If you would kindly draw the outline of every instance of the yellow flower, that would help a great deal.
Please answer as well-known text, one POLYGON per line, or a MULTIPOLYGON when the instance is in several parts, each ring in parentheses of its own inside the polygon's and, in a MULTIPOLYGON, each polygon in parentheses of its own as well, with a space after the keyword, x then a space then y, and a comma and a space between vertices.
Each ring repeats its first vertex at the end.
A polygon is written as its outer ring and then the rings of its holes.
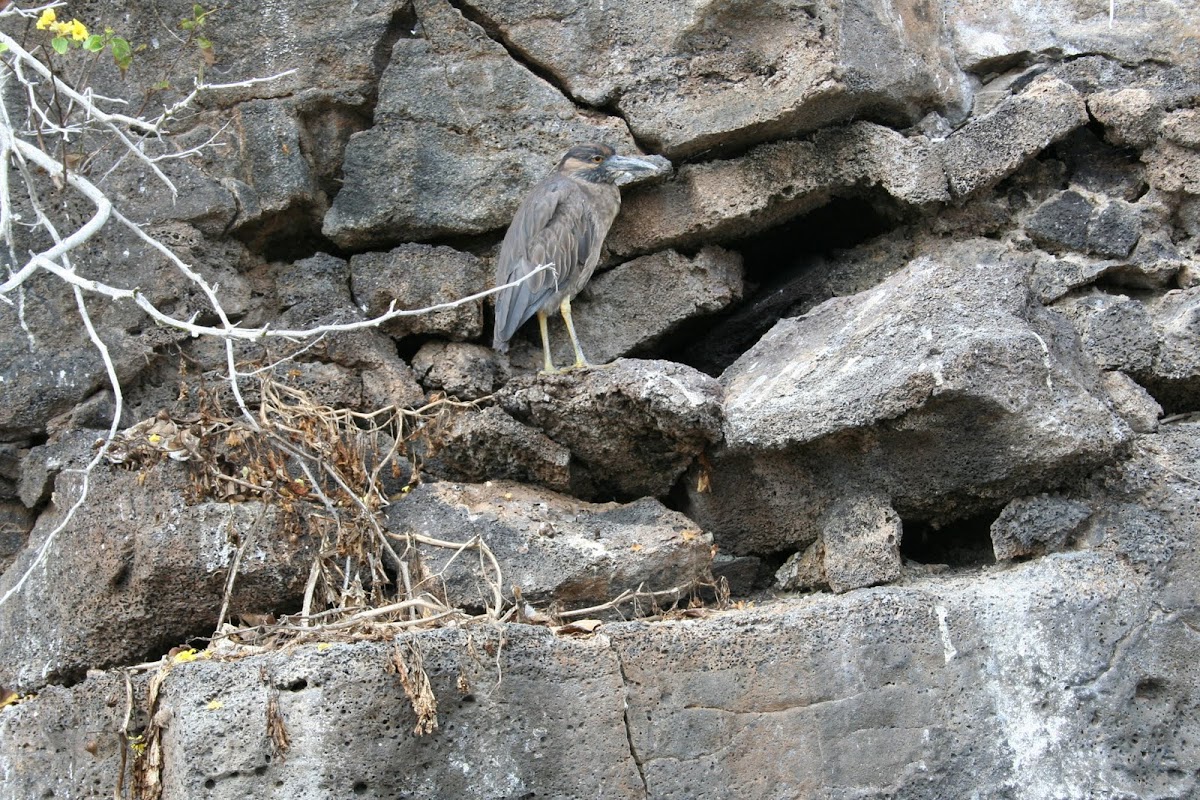
POLYGON ((47 30, 56 20, 56 12, 52 9, 46 9, 41 13, 35 27, 39 30, 47 30))
POLYGON ((88 38, 88 32, 84 24, 80 22, 76 19, 72 19, 63 32, 64 35, 70 35, 75 41, 82 41, 88 38))
POLYGON ((73 19, 69 22, 54 22, 48 26, 55 34, 64 37, 71 37, 78 41, 81 41, 87 38, 88 34, 86 27, 76 19, 73 19))

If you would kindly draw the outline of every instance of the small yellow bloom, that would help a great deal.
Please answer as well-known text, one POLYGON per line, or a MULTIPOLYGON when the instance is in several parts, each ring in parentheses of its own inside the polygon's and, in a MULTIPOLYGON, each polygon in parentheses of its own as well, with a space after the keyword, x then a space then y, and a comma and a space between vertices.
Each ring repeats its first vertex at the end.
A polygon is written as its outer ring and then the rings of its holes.
POLYGON ((39 30, 44 30, 49 29, 52 24, 56 21, 56 12, 52 9, 45 9, 39 17, 35 27, 39 30))
POLYGON ((80 22, 76 19, 72 19, 66 26, 67 29, 63 31, 63 35, 70 35, 75 41, 82 41, 88 39, 88 32, 84 24, 80 22))
POLYGON ((209 710, 218 710, 223 708, 223 702, 218 699, 212 699, 207 703, 206 708, 209 710))
POLYGON ((328 642, 319 642, 317 645, 317 652, 324 652, 332 648, 332 643, 328 642))
POLYGON ((191 647, 176 654, 172 660, 175 663, 184 663, 194 661, 197 659, 198 655, 197 651, 191 647))

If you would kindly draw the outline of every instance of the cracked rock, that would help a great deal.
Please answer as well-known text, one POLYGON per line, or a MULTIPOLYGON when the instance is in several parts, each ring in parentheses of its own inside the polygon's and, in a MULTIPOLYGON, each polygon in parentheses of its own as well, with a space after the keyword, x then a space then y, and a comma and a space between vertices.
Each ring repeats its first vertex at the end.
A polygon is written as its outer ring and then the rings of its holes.
POLYGON ((1126 14, 1117 9, 1115 23, 1106 10, 1062 0, 1042 3, 1035 14, 1013 13, 1011 8, 993 4, 985 0, 964 0, 947 7, 944 22, 951 35, 958 62, 968 72, 985 73, 996 65, 1015 60, 1023 62, 1031 54, 1057 54, 1058 58, 1094 54, 1107 57, 1105 62, 1177 64, 1189 67, 1193 64, 1195 47, 1189 27, 1192 6, 1166 2, 1141 5, 1126 14))
POLYGON ((1036 209, 1026 221, 1025 228, 1030 237, 1045 249, 1055 252, 1066 250, 1092 254, 1109 258, 1127 258, 1133 251, 1141 235, 1141 220, 1134 206, 1123 201, 1111 200, 1101 206, 1078 191, 1068 190, 1055 195, 1036 209))
POLYGON ((1032 497, 1019 498, 1010 502, 991 525, 990 532, 996 561, 1060 551, 1092 513, 1087 504, 1056 495, 1044 494, 1032 497))
POLYGON ((503 0, 471 0, 466 5, 518 53, 546 70, 573 96, 594 107, 616 106, 637 137, 670 156, 697 156, 714 146, 740 146, 802 133, 857 116, 914 122, 932 108, 954 115, 961 113, 966 84, 945 46, 940 23, 919 3, 903 0, 887 10, 858 0, 835 6, 805 6, 777 0, 755 4, 733 4, 712 0, 689 3, 645 3, 602 6, 503 0))
POLYGON ((977 240, 923 255, 870 291, 826 302, 801 318, 782 320, 721 376, 725 391, 725 447, 712 455, 708 476, 711 492, 694 491, 696 470, 689 477, 689 514, 714 534, 722 548, 738 554, 810 545, 827 523, 827 510, 836 499, 857 492, 886 498, 900 514, 931 521, 956 519, 1022 492, 1037 491, 1088 471, 1111 458, 1132 434, 1108 406, 1095 367, 1082 367, 1072 331, 1060 317, 1042 309, 1028 294, 1029 261, 995 243, 977 240))
MULTIPOLYGON (((519 588, 522 599, 543 608, 552 604, 561 611, 603 604, 627 590, 664 590, 708 578, 712 558, 711 539, 680 513, 667 510, 659 501, 646 498, 627 504, 591 504, 545 490, 495 480, 486 484, 424 483, 386 509, 389 530, 418 532, 435 538, 465 541, 479 535, 496 556, 502 575, 499 590, 512 602, 512 587, 519 588)), ((494 602, 488 565, 476 557, 465 559, 453 549, 421 545, 422 564, 433 588, 444 588, 450 604, 475 609, 494 602)))
POLYGON ((445 479, 473 482, 492 480, 511 480, 534 484, 558 491, 568 491, 570 487, 570 452, 537 430, 514 419, 498 407, 492 406, 482 410, 462 409, 451 413, 446 420, 432 428, 430 447, 422 466, 431 475, 445 479))
POLYGON ((345 182, 324 221, 323 233, 342 247, 355 248, 451 235, 475 234, 502 228, 508 224, 524 193, 553 168, 567 148, 580 142, 605 141, 624 153, 636 152, 632 138, 622 120, 580 110, 559 91, 512 58, 507 51, 445 0, 415 0, 416 34, 398 39, 380 82, 373 127, 351 136, 344 161, 345 182))
POLYGON ((555 375, 518 376, 499 392, 496 399, 507 412, 569 449, 572 455, 571 478, 572 493, 591 500, 666 495, 679 476, 706 447, 720 440, 721 413, 719 384, 713 379, 688 367, 672 362, 623 359, 601 367, 555 375))
MULTIPOLYGON (((88 499, 19 592, 0 608, 0 684, 18 690, 80 679, 88 669, 138 663, 196 635, 209 634, 216 624, 231 563, 241 537, 254 537, 255 546, 241 562, 229 608, 230 615, 298 608, 314 553, 307 538, 291 539, 284 534, 280 508, 255 502, 186 504, 184 469, 171 463, 141 473, 102 467, 92 473, 88 499)), ((78 475, 63 473, 54 488, 62 502, 41 515, 24 551, 0 579, 0 594, 12 588, 80 489, 78 475)))
MULTIPOLYGON (((371 318, 385 313, 393 306, 401 310, 419 309, 460 299, 480 291, 491 279, 488 268, 475 256, 442 246, 405 244, 386 252, 369 252, 353 256, 350 260, 351 290, 357 305, 371 318)), ((460 340, 471 339, 480 335, 483 327, 482 299, 463 305, 430 313, 398 317, 384 324, 383 329, 396 338, 416 334, 432 334, 460 340)))

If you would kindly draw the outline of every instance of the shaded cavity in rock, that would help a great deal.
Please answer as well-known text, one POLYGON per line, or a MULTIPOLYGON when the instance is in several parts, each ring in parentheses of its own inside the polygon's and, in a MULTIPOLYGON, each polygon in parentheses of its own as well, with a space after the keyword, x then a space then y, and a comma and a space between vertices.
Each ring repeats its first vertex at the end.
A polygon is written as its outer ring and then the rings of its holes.
POLYGON ((974 568, 996 563, 991 537, 991 525, 998 517, 1001 509, 993 509, 936 527, 923 520, 902 520, 903 534, 900 546, 901 556, 906 560, 928 565, 944 564, 952 568, 974 568))
POLYGON ((762 233, 731 242, 725 245, 743 254, 748 292, 744 301, 715 318, 706 318, 685 326, 661 345, 658 356, 683 363, 716 376, 753 345, 780 319, 803 313, 816 304, 804 278, 813 270, 826 266, 822 256, 853 247, 896 227, 896 216, 885 202, 875 202, 876 198, 837 198, 813 212, 790 220, 762 233))

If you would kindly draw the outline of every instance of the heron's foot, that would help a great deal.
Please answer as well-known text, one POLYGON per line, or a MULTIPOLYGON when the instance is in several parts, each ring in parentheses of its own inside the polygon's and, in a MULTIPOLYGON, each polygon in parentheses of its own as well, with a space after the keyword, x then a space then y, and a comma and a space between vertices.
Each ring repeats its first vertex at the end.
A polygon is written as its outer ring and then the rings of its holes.
POLYGON ((593 365, 585 359, 577 359, 572 366, 564 369, 563 371, 574 371, 591 369, 595 365, 593 365))

